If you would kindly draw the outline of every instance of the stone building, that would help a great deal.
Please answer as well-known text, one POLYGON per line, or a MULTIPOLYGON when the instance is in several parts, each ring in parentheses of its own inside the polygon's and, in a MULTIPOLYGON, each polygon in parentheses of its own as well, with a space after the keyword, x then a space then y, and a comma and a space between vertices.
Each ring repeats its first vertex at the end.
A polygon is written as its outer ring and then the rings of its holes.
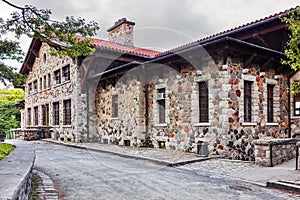
POLYGON ((53 57, 49 55, 49 46, 34 39, 31 45, 20 73, 29 74, 26 86, 25 118, 28 126, 48 125, 58 131, 59 139, 80 142, 90 141, 130 146, 153 146, 159 148, 168 148, 185 151, 197 152, 197 141, 208 141, 210 153, 222 154, 234 159, 254 160, 254 141, 263 137, 289 138, 300 131, 300 96, 294 96, 287 91, 292 81, 299 80, 300 74, 279 63, 284 56, 283 51, 288 38, 287 25, 281 22, 279 17, 289 12, 286 11, 193 42, 165 52, 160 52, 139 48, 133 46, 133 22, 122 19, 108 30, 110 41, 95 39, 96 53, 85 58, 74 60, 67 58, 53 57))

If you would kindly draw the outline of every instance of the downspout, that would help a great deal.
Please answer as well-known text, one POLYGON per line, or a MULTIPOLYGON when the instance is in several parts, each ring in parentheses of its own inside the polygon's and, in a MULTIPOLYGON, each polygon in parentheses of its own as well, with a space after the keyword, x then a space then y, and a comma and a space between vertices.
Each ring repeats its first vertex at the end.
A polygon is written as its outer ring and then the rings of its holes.
POLYGON ((149 101, 148 103, 149 97, 148 99, 149 92, 148 88, 149 84, 147 82, 144 87, 146 88, 144 88, 145 90, 145 127, 146 125, 145 130, 145 139, 146 141, 149 136, 149 121, 148 123, 149 117, 149 101))
MULTIPOLYGON (((291 96, 290 91, 288 93, 288 138, 291 138, 291 100, 290 102, 291 96)), ((288 75, 288 78, 287 83, 289 88, 289 90, 291 86, 290 85, 290 81, 291 75, 288 75)))
POLYGON ((89 142, 89 137, 90 125, 89 118, 90 120, 89 116, 90 118, 89 109, 89 90, 90 89, 86 88, 87 94, 86 92, 86 97, 87 111, 87 133, 86 142, 89 142))
POLYGON ((272 159, 273 155, 272 150, 273 142, 271 142, 270 145, 270 166, 273 167, 273 164, 272 159))

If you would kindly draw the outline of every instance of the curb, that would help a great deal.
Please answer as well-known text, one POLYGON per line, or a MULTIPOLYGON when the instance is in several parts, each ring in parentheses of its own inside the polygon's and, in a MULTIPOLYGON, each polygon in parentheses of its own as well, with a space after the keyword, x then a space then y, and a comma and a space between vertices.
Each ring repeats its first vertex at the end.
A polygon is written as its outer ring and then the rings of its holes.
POLYGON ((296 192, 300 192, 300 185, 298 184, 293 183, 295 182, 286 181, 282 181, 278 180, 280 181, 268 181, 267 183, 267 187, 271 188, 287 190, 296 192))
POLYGON ((124 153, 116 152, 107 150, 99 149, 91 147, 81 146, 77 144, 68 143, 64 143, 56 141, 50 140, 41 140, 43 141, 58 145, 61 145, 69 147, 81 149, 88 150, 92 151, 97 152, 105 153, 118 156, 125 158, 127 158, 139 160, 143 160, 162 165, 170 167, 180 166, 197 162, 206 161, 212 159, 217 159, 224 158, 224 156, 203 157, 202 157, 190 160, 174 162, 170 162, 157 159, 153 158, 146 157, 137 155, 133 155, 124 153))

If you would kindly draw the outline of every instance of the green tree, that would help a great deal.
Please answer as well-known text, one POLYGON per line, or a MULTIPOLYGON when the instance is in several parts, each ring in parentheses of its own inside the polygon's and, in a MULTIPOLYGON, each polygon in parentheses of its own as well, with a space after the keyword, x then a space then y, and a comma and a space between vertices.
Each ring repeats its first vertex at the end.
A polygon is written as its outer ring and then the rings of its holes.
MULTIPOLYGON (((288 24, 289 35, 289 39, 287 43, 287 47, 285 51, 286 59, 282 61, 282 64, 290 66, 294 71, 298 71, 300 68, 300 7, 297 7, 295 12, 293 12, 289 13, 287 17, 282 17, 282 21, 288 24)), ((294 95, 300 93, 300 81, 297 81, 292 83, 291 91, 294 95)))
POLYGON ((9 89, 11 90, 5 89, 0 89, 0 103, 11 102, 16 103, 16 102, 24 99, 24 95, 25 95, 23 90, 21 89, 9 89))
POLYGON ((0 71, 1 73, 0 78, 0 82, 6 83, 5 81, 12 82, 15 86, 23 82, 22 77, 16 72, 14 67, 6 66, 3 62, 4 59, 16 59, 20 61, 23 55, 19 43, 15 41, 11 41, 1 38, 2 36, 12 32, 15 36, 18 40, 22 34, 32 38, 33 37, 45 42, 53 44, 50 52, 54 55, 68 56, 72 58, 76 58, 82 56, 86 56, 94 52, 94 48, 90 45, 93 41, 90 37, 95 36, 97 31, 99 28, 97 23, 93 21, 87 23, 83 18, 66 17, 66 21, 56 21, 51 19, 52 10, 46 9, 39 9, 30 5, 25 5, 24 7, 18 6, 6 0, 1 0, 3 4, 7 4, 17 10, 10 14, 12 15, 7 19, 0 18, 0 71), (84 37, 78 37, 77 34, 78 34, 84 37))
POLYGON ((10 90, 6 89, 0 89, 0 133, 4 133, 6 131, 11 129, 20 127, 21 117, 20 109, 19 111, 15 106, 17 102, 24 99, 24 91, 20 89, 12 89, 10 90))
POLYGON ((15 106, 15 102, 6 102, 4 103, 0 103, 0 133, 5 133, 5 131, 15 128, 16 128, 20 127, 21 115, 20 110, 18 110, 15 106))

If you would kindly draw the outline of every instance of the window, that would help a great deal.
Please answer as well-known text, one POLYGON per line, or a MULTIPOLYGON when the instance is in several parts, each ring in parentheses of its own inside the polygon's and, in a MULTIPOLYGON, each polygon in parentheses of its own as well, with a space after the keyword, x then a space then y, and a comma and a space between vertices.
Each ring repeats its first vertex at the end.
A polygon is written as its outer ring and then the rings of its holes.
POLYGON ((63 82, 66 81, 70 80, 70 65, 65 65, 67 66, 63 67, 62 71, 63 69, 63 78, 62 76, 63 81, 62 79, 63 82))
POLYGON ((64 111, 64 125, 71 125, 71 100, 65 100, 63 101, 64 111))
POLYGON ((43 105, 42 108, 42 117, 43 125, 49 125, 49 104, 45 104, 47 105, 43 105))
POLYGON ((294 115, 296 116, 300 116, 300 94, 298 94, 294 96, 294 115))
POLYGON ((55 78, 54 76, 55 80, 55 84, 60 84, 61 82, 60 70, 56 70, 54 73, 55 78))
POLYGON ((208 122, 209 120, 208 103, 208 87, 206 82, 200 82, 198 83, 199 89, 199 122, 208 122))
POLYGON ((33 91, 34 93, 38 92, 38 83, 36 79, 33 83, 33 91))
POLYGON ((39 83, 39 91, 42 91, 42 84, 43 86, 42 78, 40 78, 39 83))
POLYGON ((247 122, 251 122, 252 118, 252 82, 250 81, 244 81, 244 121, 247 122))
POLYGON ((118 117, 118 95, 112 95, 112 117, 114 118, 118 117))
POLYGON ((273 122, 274 120, 274 113, 273 115, 274 111, 273 109, 274 105, 274 85, 272 85, 268 84, 267 87, 267 122, 273 122))
POLYGON ((46 74, 43 78, 43 89, 46 89, 47 87, 47 78, 46 74))
POLYGON ((31 118, 32 120, 31 113, 31 108, 28 108, 27 111, 27 125, 30 126, 31 124, 31 118))
POLYGON ((158 105, 159 117, 159 123, 166 123, 166 116, 165 111, 166 113, 165 102, 165 89, 158 89, 157 97, 156 97, 158 105))
POLYGON ((48 74, 48 86, 46 87, 50 88, 51 86, 51 74, 48 74))
POLYGON ((54 125, 59 125, 59 102, 54 102, 53 105, 53 119, 54 125))
POLYGON ((38 107, 36 107, 38 106, 34 107, 34 125, 38 125, 38 107))
POLYGON ((28 86, 29 94, 33 93, 32 92, 32 83, 29 83, 28 86))

